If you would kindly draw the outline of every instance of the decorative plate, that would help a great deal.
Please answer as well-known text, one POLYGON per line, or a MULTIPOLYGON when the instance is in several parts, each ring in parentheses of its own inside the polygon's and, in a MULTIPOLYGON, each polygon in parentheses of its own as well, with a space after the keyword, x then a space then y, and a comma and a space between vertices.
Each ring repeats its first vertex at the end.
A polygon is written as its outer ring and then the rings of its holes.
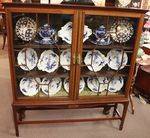
POLYGON ((36 95, 39 91, 40 90, 40 86, 39 85, 41 81, 40 78, 22 78, 20 82, 20 86, 19 84, 20 88, 20 91, 26 96, 32 96, 36 95))
POLYGON ((30 48, 26 48, 22 49, 19 53, 17 57, 18 64, 20 67, 21 68, 26 71, 29 71, 35 68, 37 64, 38 60, 38 58, 37 54, 35 50, 30 48))
POLYGON ((127 42, 132 36, 134 32, 134 30, 132 24, 126 20, 120 20, 116 22, 112 25, 112 26, 110 30, 110 33, 114 41, 121 43, 127 42))
POLYGON ((15 29, 16 35, 20 38, 25 41, 29 41, 33 39, 35 37, 36 31, 36 26, 37 26, 35 21, 31 18, 27 17, 23 17, 21 18, 17 21, 15 29))
POLYGON ((100 27, 93 32, 94 36, 90 41, 94 44, 99 45, 108 45, 112 43, 110 34, 106 32, 108 31, 106 30, 105 26, 101 25, 100 27))
MULTIPOLYGON (((68 43, 69 44, 73 43, 72 42, 72 22, 68 22, 67 24, 60 28, 62 29, 58 31, 58 36, 62 38, 62 40, 68 43)), ((85 42, 89 37, 92 33, 92 31, 89 27, 88 29, 88 26, 85 25, 84 27, 84 31, 83 42, 85 42)))
POLYGON ((150 19, 144 24, 144 28, 149 29, 150 29, 150 19))
MULTIPOLYGON (((79 93, 80 93, 84 90, 85 84, 84 78, 82 76, 80 79, 79 93)), ((63 83, 64 87, 64 89, 67 90, 65 91, 69 93, 69 78, 66 78, 63 83)))
POLYGON ((96 93, 104 91, 107 87, 108 79, 105 77, 101 77, 95 78, 89 77, 87 80, 87 85, 89 89, 93 92, 97 92, 96 93))
POLYGON ((45 94, 50 96, 54 95, 61 90, 62 84, 62 83, 61 79, 57 77, 58 78, 50 78, 52 79, 48 78, 43 78, 42 83, 41 90, 42 88, 43 93, 45 93, 45 94))
POLYGON ((45 50, 41 55, 39 61, 38 60, 38 65, 37 66, 39 70, 45 71, 49 73, 52 73, 53 72, 58 68, 59 64, 59 56, 51 50, 45 50))
POLYGON ((117 5, 120 7, 124 7, 128 6, 131 2, 133 0, 118 0, 119 4, 117 5))
POLYGON ((95 72, 99 71, 105 66, 107 62, 106 61, 107 58, 101 53, 97 50, 92 50, 94 51, 89 51, 86 55, 84 59, 84 62, 87 66, 90 71, 94 71, 95 72))
POLYGON ((46 24, 40 28, 38 32, 38 33, 41 38, 41 40, 38 40, 34 41, 40 44, 52 44, 50 45, 57 43, 58 39, 57 41, 57 33, 55 29, 51 27, 49 26, 51 25, 46 24))
POLYGON ((61 53, 60 58, 60 63, 63 68, 67 70, 70 70, 70 64, 71 60, 70 62, 71 58, 71 53, 70 49, 66 49, 68 50, 65 50, 61 53))
POLYGON ((113 50, 110 51, 107 55, 107 63, 110 68, 116 70, 120 70, 124 68, 128 61, 128 57, 126 53, 124 51, 124 55, 122 57, 123 51, 121 51, 113 49, 113 50), (122 60, 123 57, 123 62, 122 60), (122 62, 122 66, 121 64, 122 62))
POLYGON ((116 92, 121 90, 124 84, 124 81, 123 77, 117 76, 118 77, 113 77, 110 81, 108 89, 110 92, 116 92))

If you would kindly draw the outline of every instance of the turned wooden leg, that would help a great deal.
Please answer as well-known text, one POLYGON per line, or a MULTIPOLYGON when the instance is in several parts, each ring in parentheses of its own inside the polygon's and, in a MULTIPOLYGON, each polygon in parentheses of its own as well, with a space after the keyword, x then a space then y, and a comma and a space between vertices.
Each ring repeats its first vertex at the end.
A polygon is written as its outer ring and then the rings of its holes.
POLYGON ((103 113, 103 114, 108 115, 110 112, 111 106, 108 105, 104 106, 103 113))
POLYGON ((129 98, 131 106, 131 113, 134 114, 135 110, 133 103, 133 98, 131 94, 130 94, 129 98))
POLYGON ((118 106, 118 103, 115 103, 114 107, 113 116, 113 118, 116 114, 116 110, 118 106))
POLYGON ((13 114, 14 122, 15 128, 16 136, 19 137, 19 134, 18 123, 17 110, 15 106, 13 105, 12 104, 13 114))
POLYGON ((4 49, 6 41, 6 34, 3 34, 3 45, 2 49, 4 49))
POLYGON ((21 120, 25 119, 25 110, 22 110, 22 109, 18 111, 19 117, 19 121, 23 121, 21 120))
POLYGON ((129 102, 128 102, 124 103, 124 105, 123 112, 120 125, 119 130, 122 130, 123 128, 124 123, 127 111, 129 102))

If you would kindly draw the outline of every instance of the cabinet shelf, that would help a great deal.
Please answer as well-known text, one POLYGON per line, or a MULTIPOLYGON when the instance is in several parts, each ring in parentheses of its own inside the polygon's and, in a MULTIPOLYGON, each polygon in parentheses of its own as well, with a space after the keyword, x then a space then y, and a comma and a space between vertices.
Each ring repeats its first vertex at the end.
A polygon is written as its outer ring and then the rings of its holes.
POLYGON ((16 74, 16 77, 19 79, 25 77, 38 77, 42 78, 46 77, 48 78, 51 77, 49 78, 56 77, 65 78, 69 76, 69 72, 65 72, 65 73, 60 71, 56 71, 52 73, 50 73, 39 71, 28 71, 30 72, 20 73, 16 74))
POLYGON ((96 49, 117 49, 122 50, 123 49, 124 50, 133 51, 133 47, 129 46, 123 46, 120 44, 121 45, 117 44, 114 44, 106 46, 100 46, 92 44, 84 44, 83 49, 93 49, 91 50, 96 49))
POLYGON ((53 48, 60 49, 66 49, 71 47, 71 45, 67 44, 62 44, 58 45, 60 44, 49 45, 45 45, 31 44, 23 44, 25 45, 21 44, 14 45, 14 48, 17 49, 29 48, 40 49, 55 49, 53 48))
POLYGON ((96 72, 86 71, 82 71, 81 74, 82 77, 90 77, 88 76, 96 77, 100 77, 104 76, 108 77, 119 76, 126 77, 129 75, 126 73, 122 73, 120 70, 119 72, 113 71, 104 71, 96 72))

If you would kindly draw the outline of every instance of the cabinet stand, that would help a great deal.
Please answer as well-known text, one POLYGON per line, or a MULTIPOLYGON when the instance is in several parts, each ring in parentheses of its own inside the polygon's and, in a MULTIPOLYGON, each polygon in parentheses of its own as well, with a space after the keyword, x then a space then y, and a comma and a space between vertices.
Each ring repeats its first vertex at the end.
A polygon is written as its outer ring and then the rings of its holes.
MULTIPOLYGON (((97 107, 104 108, 103 110, 103 114, 107 115, 109 114, 110 116, 103 117, 89 118, 67 119, 49 120, 37 120, 31 121, 25 120, 25 111, 34 110, 50 110, 59 109, 56 105, 56 108, 50 106, 46 106, 45 108, 45 105, 41 106, 42 105, 30 106, 20 106, 12 104, 13 114, 14 118, 15 130, 16 136, 19 137, 19 125, 22 124, 37 124, 54 123, 63 123, 80 122, 86 122, 95 121, 112 120, 120 120, 121 122, 119 128, 119 130, 122 130, 123 128, 123 126, 128 107, 128 102, 124 102, 126 103, 120 103, 123 105, 123 109, 122 114, 119 113, 118 108, 118 103, 116 103, 110 104, 106 106, 107 105, 97 105, 93 106, 96 108, 97 107), (110 109, 113 108, 112 114, 111 115, 110 109)), ((80 106, 77 108, 73 108, 76 109, 80 109, 84 107, 82 106, 81 108, 80 106)), ((68 109, 65 107, 64 105, 64 109, 68 109)), ((60 111, 62 109, 61 107, 60 111)), ((87 106, 86 108, 88 108, 87 106)))

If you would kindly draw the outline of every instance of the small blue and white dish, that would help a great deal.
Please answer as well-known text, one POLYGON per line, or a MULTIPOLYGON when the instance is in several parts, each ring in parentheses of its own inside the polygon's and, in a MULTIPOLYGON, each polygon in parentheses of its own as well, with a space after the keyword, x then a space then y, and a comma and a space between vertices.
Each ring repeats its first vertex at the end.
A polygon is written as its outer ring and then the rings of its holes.
POLYGON ((57 33, 56 29, 52 28, 50 25, 46 24, 40 28, 38 32, 38 33, 40 37, 40 39, 39 40, 35 40, 36 43, 43 44, 50 44, 50 45, 54 44, 58 42, 57 37, 57 33))

